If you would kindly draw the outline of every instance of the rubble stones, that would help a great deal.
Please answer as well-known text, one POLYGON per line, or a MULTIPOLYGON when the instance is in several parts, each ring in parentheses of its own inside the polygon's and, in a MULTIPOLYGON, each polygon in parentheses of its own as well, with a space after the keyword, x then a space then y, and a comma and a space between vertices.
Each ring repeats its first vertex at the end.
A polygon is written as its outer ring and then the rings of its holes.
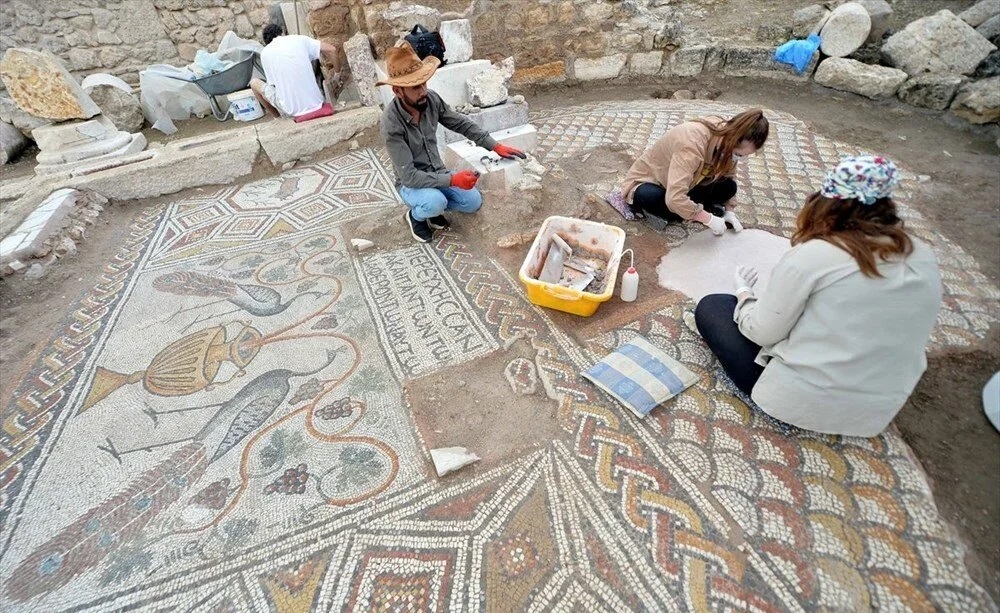
POLYGON ((820 63, 815 75, 815 81, 820 84, 831 88, 858 94, 874 99, 884 97, 892 96, 907 79, 907 74, 901 70, 879 66, 871 66, 851 59, 830 57, 820 63))
POLYGON ((884 0, 854 0, 868 11, 871 22, 871 30, 867 39, 867 42, 881 41, 888 29, 893 10, 889 3, 884 0))
POLYGON ((937 110, 944 110, 948 108, 965 79, 958 75, 922 74, 909 79, 899 88, 898 95, 901 100, 912 105, 937 110))
POLYGON ((106 117, 120 130, 130 133, 139 132, 144 122, 144 117, 138 97, 134 94, 126 92, 119 88, 109 85, 98 85, 92 88, 88 88, 88 94, 101 110, 102 114, 106 117))
POLYGON ((939 73, 970 74, 996 47, 966 23, 947 10, 943 10, 931 16, 919 19, 907 25, 905 29, 890 36, 883 47, 883 52, 894 65, 911 75, 928 72, 939 73))
POLYGON ((10 161, 16 158, 19 153, 27 146, 27 140, 20 130, 8 123, 0 121, 0 165, 6 164, 10 161))
POLYGON ((759 42, 771 44, 776 46, 784 43, 791 39, 792 35, 792 28, 788 26, 767 23, 769 24, 761 24, 757 29, 755 38, 759 42))
POLYGON ((997 39, 1000 38, 1000 15, 993 16, 975 29, 980 35, 989 40, 992 44, 997 45, 997 39))
POLYGON ((964 11, 958 14, 958 17, 973 27, 977 27, 992 17, 1000 15, 1000 0, 980 0, 976 4, 964 11))
POLYGON ((960 88, 951 108, 952 113, 972 123, 980 124, 1000 122, 1000 77, 992 77, 987 79, 965 84, 960 88))
POLYGON ((506 102, 508 95, 507 84, 509 77, 505 72, 495 67, 477 74, 467 81, 468 97, 473 105, 481 107, 492 107, 506 102))
POLYGON ((826 7, 819 4, 814 4, 798 10, 793 13, 793 29, 792 33, 795 38, 804 39, 811 33, 819 31, 831 13, 826 7))
POLYGON ((445 47, 445 60, 450 63, 455 63, 469 61, 473 56, 472 33, 470 22, 466 19, 442 21, 440 31, 445 47))
POLYGON ((425 6, 413 4, 394 3, 383 13, 383 17, 389 25, 395 35, 401 36, 410 32, 415 25, 419 24, 431 31, 436 31, 440 29, 441 21, 441 16, 438 10, 425 6))
POLYGON ((872 25, 871 19, 865 7, 855 2, 848 2, 836 8, 832 13, 821 31, 821 51, 826 55, 832 57, 844 57, 851 54, 860 47, 868 38, 872 25))

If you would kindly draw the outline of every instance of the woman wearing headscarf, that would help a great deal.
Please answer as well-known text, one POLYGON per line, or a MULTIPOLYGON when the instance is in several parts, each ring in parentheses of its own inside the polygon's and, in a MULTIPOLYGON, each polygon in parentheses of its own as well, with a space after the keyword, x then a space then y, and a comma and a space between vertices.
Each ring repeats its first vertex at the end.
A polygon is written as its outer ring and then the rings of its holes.
POLYGON ((764 291, 758 296, 755 290, 757 272, 742 266, 736 273, 736 295, 716 294, 701 299, 694 314, 697 328, 735 385, 771 417, 802 428, 832 434, 873 437, 884 430, 904 404, 926 368, 925 348, 942 301, 941 280, 935 256, 927 245, 907 233, 890 193, 899 180, 896 166, 886 158, 874 156, 846 157, 827 175, 820 190, 810 195, 798 216, 791 249, 775 266, 764 291))
POLYGON ((613 205, 629 218, 626 202, 631 204, 631 212, 641 211, 669 221, 695 220, 709 227, 715 235, 723 235, 727 222, 736 231, 742 231, 742 224, 733 210, 731 201, 737 192, 735 177, 736 164, 754 154, 766 142, 769 132, 769 123, 760 109, 751 109, 726 120, 716 117, 708 117, 682 123, 670 129, 632 164, 613 205))

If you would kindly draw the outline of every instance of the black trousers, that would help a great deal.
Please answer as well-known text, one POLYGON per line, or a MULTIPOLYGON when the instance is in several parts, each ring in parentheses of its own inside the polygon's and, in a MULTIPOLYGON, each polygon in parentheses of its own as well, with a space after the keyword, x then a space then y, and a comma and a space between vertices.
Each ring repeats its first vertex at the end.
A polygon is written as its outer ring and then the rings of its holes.
MULTIPOLYGON (((720 217, 725 213, 724 204, 734 197, 737 192, 737 185, 734 179, 726 177, 716 181, 699 183, 686 194, 695 202, 703 205, 709 213, 720 217)), ((652 183, 641 183, 633 193, 633 207, 642 211, 669 221, 682 221, 681 217, 668 209, 665 202, 666 192, 665 187, 652 183)))
POLYGON ((717 357, 724 370, 739 389, 749 396, 764 369, 754 362, 761 347, 743 336, 733 319, 738 297, 728 294, 713 294, 704 297, 697 305, 695 312, 695 319, 698 330, 712 351, 717 357))

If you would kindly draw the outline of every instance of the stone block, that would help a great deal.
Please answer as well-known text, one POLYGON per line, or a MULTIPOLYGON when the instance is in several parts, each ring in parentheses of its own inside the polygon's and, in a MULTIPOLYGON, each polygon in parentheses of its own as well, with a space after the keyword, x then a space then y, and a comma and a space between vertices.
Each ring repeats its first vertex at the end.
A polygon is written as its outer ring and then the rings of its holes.
POLYGON ((769 44, 776 46, 780 45, 791 39, 792 35, 792 27, 776 24, 767 23, 758 26, 755 37, 756 41, 769 44))
MULTIPOLYGON (((484 109, 477 112, 468 114, 469 118, 485 131, 490 133, 523 125, 528 123, 528 105, 524 103, 518 104, 508 101, 507 103, 484 109)), ((439 126, 437 137, 437 141, 441 147, 465 139, 463 136, 439 126)))
POLYGON ((937 110, 946 110, 953 100, 959 88, 965 81, 964 77, 956 75, 923 74, 908 79, 899 89, 898 96, 902 101, 915 106, 937 110))
POLYGON ((344 43, 344 48, 353 79, 357 87, 361 103, 365 106, 379 106, 379 96, 375 86, 376 80, 376 66, 369 39, 365 33, 358 32, 344 43))
POLYGON ((987 20, 978 26, 976 30, 979 34, 990 41, 995 45, 998 37, 1000 37, 1000 14, 987 20))
POLYGON ((0 244, 0 265, 7 264, 16 259, 27 260, 33 257, 47 239, 61 229, 66 218, 74 208, 79 191, 71 189, 60 189, 48 195, 37 207, 36 206, 0 244))
POLYGON ((671 55, 669 64, 671 75, 681 77, 691 77, 700 75, 703 69, 708 51, 708 46, 697 45, 699 46, 683 47, 679 48, 671 55))
POLYGON ((83 91, 79 84, 54 55, 46 51, 42 52, 19 48, 11 48, 6 51, 0 64, 0 75, 12 98, 19 108, 34 116, 52 120, 87 119, 100 113, 100 109, 83 91))
POLYGON ((415 25, 420 24, 432 31, 439 30, 441 23, 441 14, 437 9, 415 4, 407 4, 400 3, 391 5, 381 14, 395 35, 400 36, 410 32, 415 25))
POLYGON ((257 130, 259 141, 265 153, 273 165, 280 166, 286 162, 300 159, 337 144, 350 140, 366 129, 376 126, 381 115, 377 108, 364 107, 357 109, 337 113, 331 116, 295 124, 289 117, 262 124, 257 130))
POLYGON ((798 10, 793 13, 793 37, 802 39, 806 38, 809 34, 814 32, 819 33, 831 13, 825 6, 818 4, 814 4, 798 10))
POLYGON ((905 29, 890 36, 882 48, 883 52, 893 65, 912 75, 928 72, 937 73, 968 74, 996 47, 969 25, 947 10, 942 10, 935 14, 912 22, 905 29))
POLYGON ((638 75, 655 75, 659 73, 662 67, 664 51, 634 52, 629 58, 627 70, 629 74, 638 75))
POLYGON ((473 56, 472 31, 470 23, 466 18, 441 22, 440 32, 445 46, 445 59, 449 63, 457 63, 469 61, 473 56))
POLYGON ((627 55, 623 53, 620 53, 593 59, 587 58, 579 58, 574 61, 574 73, 576 78, 581 81, 611 79, 619 76, 627 60, 627 55))
POLYGON ((499 143, 513 147, 529 153, 534 153, 537 147, 538 138, 536 128, 529 124, 519 126, 497 131, 491 133, 491 137, 499 143))
POLYGON ((6 164, 16 158, 21 151, 27 146, 27 140, 20 130, 9 123, 0 121, 0 165, 6 164))
POLYGON ((866 42, 872 42, 881 41, 889 27, 893 11, 891 5, 885 0, 854 0, 859 4, 863 6, 868 12, 871 22, 871 29, 866 42))
POLYGON ((901 70, 879 66, 868 65, 854 60, 843 58, 828 58, 820 63, 815 75, 815 81, 820 84, 831 88, 858 94, 875 99, 894 95, 907 78, 907 74, 901 70))
POLYGON ((832 13, 821 31, 821 51, 826 55, 832 57, 846 57, 862 46, 870 34, 872 25, 870 16, 864 6, 856 2, 848 2, 837 7, 832 13))
POLYGON ((320 9, 309 11, 309 24, 315 36, 320 38, 343 35, 348 31, 350 20, 350 10, 346 5, 335 4, 320 9))
POLYGON ((283 19, 285 31, 289 34, 299 34, 309 36, 313 36, 309 19, 307 6, 303 3, 288 1, 279 3, 279 9, 283 19))
MULTIPOLYGON (((428 87, 438 93, 450 106, 454 107, 469 103, 467 86, 467 82, 478 74, 490 69, 491 63, 487 60, 472 60, 472 61, 443 66, 438 69, 435 74, 427 83, 428 87)), ((390 86, 382 86, 377 89, 383 105, 390 103, 394 96, 390 86)), ((376 66, 376 72, 379 80, 387 78, 384 61, 377 61, 376 66)))
POLYGON ((958 14, 958 17, 973 27, 977 27, 992 17, 1000 15, 1000 0, 981 0, 973 6, 958 14))
POLYGON ((523 171, 518 161, 501 158, 494 153, 488 152, 469 141, 460 141, 447 146, 442 160, 448 168, 455 170, 469 169, 480 173, 480 178, 477 185, 482 189, 489 190, 510 191, 518 185, 523 177, 523 171), (484 156, 487 161, 483 162, 484 156))
POLYGON ((563 82, 566 78, 566 70, 564 61, 560 60, 525 68, 518 68, 515 73, 513 80, 515 84, 519 85, 552 83, 563 82))
POLYGON ((968 121, 975 124, 996 123, 1000 122, 1000 77, 993 77, 965 84, 959 90, 951 107, 951 112, 968 121))
POLYGON ((754 47, 731 47, 726 49, 723 70, 723 75, 735 77, 762 77, 793 80, 808 80, 815 68, 819 60, 819 52, 815 52, 812 59, 802 74, 798 74, 792 66, 774 60, 774 47, 752 46, 754 47))

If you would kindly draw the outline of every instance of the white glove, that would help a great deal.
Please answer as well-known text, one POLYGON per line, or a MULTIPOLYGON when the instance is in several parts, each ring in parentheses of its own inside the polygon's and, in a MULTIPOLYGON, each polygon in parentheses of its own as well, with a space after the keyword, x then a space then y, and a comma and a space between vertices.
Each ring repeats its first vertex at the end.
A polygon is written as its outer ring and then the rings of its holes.
POLYGON ((738 297, 744 294, 753 295, 753 289, 758 279, 758 272, 753 267, 745 266, 739 266, 735 272, 736 293, 738 297))
POLYGON ((726 228, 724 219, 715 215, 711 215, 709 220, 704 224, 711 230, 714 235, 719 236, 724 234, 726 228))
POLYGON ((725 222, 732 226, 734 232, 738 233, 743 230, 743 226, 741 222, 734 212, 728 209, 723 216, 724 223, 725 222))

